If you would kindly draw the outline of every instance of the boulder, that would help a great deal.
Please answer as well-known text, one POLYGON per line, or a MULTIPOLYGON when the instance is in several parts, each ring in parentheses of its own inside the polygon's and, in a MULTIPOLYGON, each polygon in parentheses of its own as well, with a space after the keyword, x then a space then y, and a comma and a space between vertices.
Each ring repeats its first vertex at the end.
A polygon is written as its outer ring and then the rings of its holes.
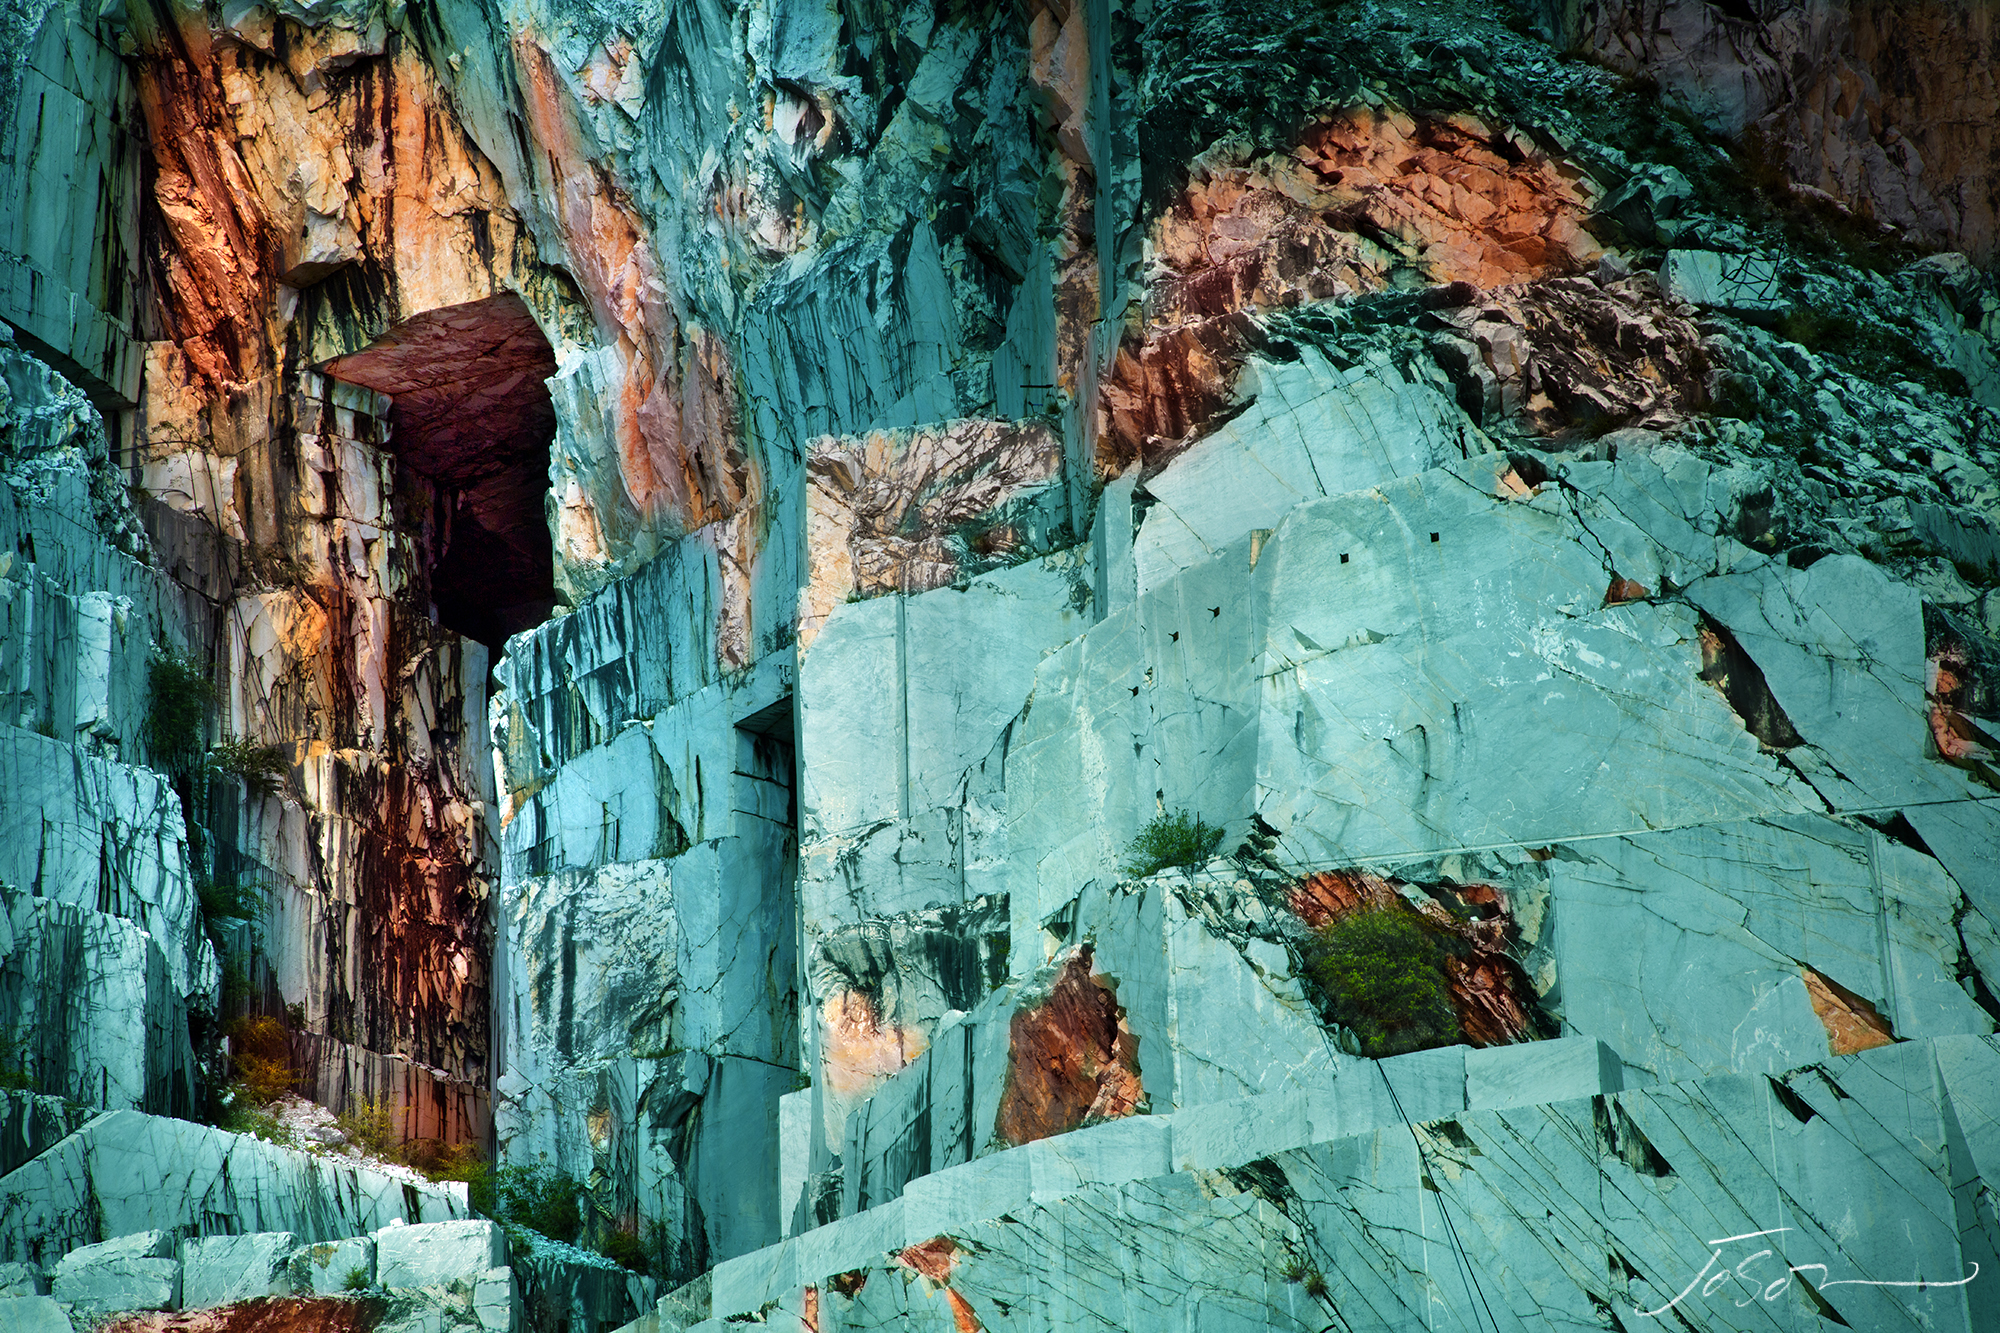
POLYGON ((182 1308, 190 1310, 207 1309, 261 1296, 292 1294, 294 1288, 288 1270, 288 1260, 297 1247, 291 1232, 267 1232, 244 1235, 204 1237, 184 1242, 181 1248, 182 1280, 182 1308))
POLYGON ((54 1273, 53 1294, 56 1300, 74 1307, 77 1313, 89 1316, 132 1310, 172 1310, 178 1308, 181 1291, 181 1264, 172 1255, 173 1233, 156 1229, 71 1251, 60 1260, 54 1273))
POLYGON ((512 1333, 522 1323, 522 1305, 517 1284, 511 1267, 501 1267, 481 1273, 474 1279, 472 1297, 473 1313, 480 1327, 490 1333, 512 1333))
POLYGON ((505 1266, 507 1258, 506 1240, 498 1225, 485 1219, 388 1227, 374 1234, 378 1284, 389 1289, 441 1286, 505 1266))
POLYGON ((338 1294, 354 1289, 349 1279, 357 1271, 362 1273, 362 1286, 374 1285, 376 1248, 373 1240, 368 1237, 355 1237, 306 1246, 294 1251, 289 1261, 291 1282, 295 1291, 320 1295, 338 1294))
POLYGON ((53 1298, 43 1295, 17 1295, 13 1296, 0 1296, 0 1327, 11 1333, 72 1333, 72 1325, 59 1304, 53 1298))
POLYGON ((32 1265, 19 1263, 0 1264, 0 1298, 40 1295, 46 1295, 49 1284, 46 1275, 38 1268, 32 1265))

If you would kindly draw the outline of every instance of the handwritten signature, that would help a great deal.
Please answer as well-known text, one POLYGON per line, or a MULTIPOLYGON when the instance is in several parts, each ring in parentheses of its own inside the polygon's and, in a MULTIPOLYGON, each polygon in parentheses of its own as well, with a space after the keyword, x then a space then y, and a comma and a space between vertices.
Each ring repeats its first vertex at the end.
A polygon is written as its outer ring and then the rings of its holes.
MULTIPOLYGON (((1758 1299, 1761 1276, 1752 1278, 1752 1268, 1769 1260, 1784 1263, 1769 1246, 1753 1252, 1734 1265, 1718 1266, 1729 1246, 1791 1231, 1790 1227, 1779 1227, 1706 1241, 1711 1250, 1707 1263, 1672 1300, 1653 1310, 1634 1308, 1635 1315, 1649 1318, 1666 1314, 1687 1299, 1699 1287, 1706 1298, 1733 1281, 1749 1287, 1750 1297, 1733 1302, 1737 1308, 1746 1308, 1758 1299)), ((1829 1266, 1816 1263, 1788 1265, 1784 1273, 1761 1285, 1761 1299, 1766 1302, 1776 1301, 1795 1275, 1815 1270, 1820 1274, 1817 1282, 1802 1278, 1815 1292, 1843 1286, 1927 1289, 1966 1286, 1979 1275, 1979 1264, 1971 1262, 1971 1275, 1952 1281, 1927 1280, 1895 1281, 1855 1279, 1828 1280, 1829 1266)))

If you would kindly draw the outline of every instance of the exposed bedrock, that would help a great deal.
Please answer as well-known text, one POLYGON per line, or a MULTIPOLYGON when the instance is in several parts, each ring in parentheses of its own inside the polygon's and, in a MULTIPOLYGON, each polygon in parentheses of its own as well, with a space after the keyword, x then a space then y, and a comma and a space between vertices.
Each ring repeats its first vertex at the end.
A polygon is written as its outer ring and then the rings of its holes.
POLYGON ((0 19, 0 1303, 0 1323, 114 1316, 132 1330, 375 1319, 375 1333, 707 1333, 750 1323, 811 1329, 1559 1328, 1990 1329, 2000 1318, 1993 1126, 2000 1090, 2000 369, 1986 20, 1975 6, 1524 4, 1037 0, 1022 4, 285 0, 26 0, 0 19))
POLYGON ((1983 5, 1956 0, 1914 5, 1750 2, 1719 6, 1685 0, 1557 4, 1528 0, 1522 5, 1558 45, 1585 54, 1622 73, 1649 77, 1722 134, 1747 140, 1802 195, 1831 201, 1872 225, 1895 229, 1921 245, 1959 250, 1990 264, 2000 240, 1996 225, 2000 186, 1994 164, 1994 15, 1983 5))

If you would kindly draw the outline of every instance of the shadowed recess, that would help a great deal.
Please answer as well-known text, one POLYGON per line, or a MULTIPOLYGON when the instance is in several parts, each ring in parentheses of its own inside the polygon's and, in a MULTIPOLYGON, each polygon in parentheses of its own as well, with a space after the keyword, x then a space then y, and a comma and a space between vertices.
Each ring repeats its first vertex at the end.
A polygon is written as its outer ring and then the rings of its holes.
POLYGON ((405 469, 428 488, 432 506, 422 534, 430 553, 430 595, 441 624, 496 648, 508 635, 544 622, 553 606, 552 549, 544 507, 555 418, 545 381, 556 371, 552 349, 519 296, 507 294, 426 312, 397 325, 368 348, 327 363, 326 373, 392 397, 390 447, 405 469))

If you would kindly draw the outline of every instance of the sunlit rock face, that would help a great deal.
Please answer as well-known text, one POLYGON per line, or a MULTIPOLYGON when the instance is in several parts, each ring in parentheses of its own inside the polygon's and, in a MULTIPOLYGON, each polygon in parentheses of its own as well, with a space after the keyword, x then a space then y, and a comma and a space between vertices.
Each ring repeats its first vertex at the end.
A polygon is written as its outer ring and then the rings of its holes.
POLYGON ((804 1329, 1621 1326, 1985 1329, 2000 1321, 1996 1157, 1986 1109, 1999 1102, 2000 293, 1991 274, 1989 37, 1977 7, 1355 4, 807 3, 36 4, 0 20, 0 1302, 0 1324, 88 1307, 137 1328, 382 1315, 381 1328, 655 1333, 797 1319, 804 1329), (322 1103, 389 1160, 327 1159, 253 1111, 279 1085, 322 1103), (480 1159, 500 1191, 420 1178, 480 1159))

